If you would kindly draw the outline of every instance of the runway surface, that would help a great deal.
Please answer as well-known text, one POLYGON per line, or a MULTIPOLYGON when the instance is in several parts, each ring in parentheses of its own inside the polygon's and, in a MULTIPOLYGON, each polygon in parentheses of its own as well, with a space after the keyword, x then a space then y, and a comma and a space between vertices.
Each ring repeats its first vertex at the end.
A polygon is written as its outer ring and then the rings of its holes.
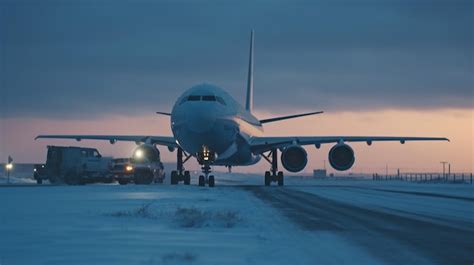
POLYGON ((263 187, 260 175, 221 174, 215 188, 197 187, 193 181, 192 186, 176 185, 105 185, 67 186, 35 185, 28 182, 0 186, 0 261, 0 265, 33 264, 136 264, 140 265, 169 264, 264 264, 320 264, 324 265, 339 264, 363 265, 382 264, 461 264, 472 265, 474 260, 474 192, 472 185, 448 184, 415 184, 411 183, 340 180, 329 181, 288 178, 285 187, 263 187))
MULTIPOLYGON (((390 264, 419 264, 419 258, 420 254, 434 264, 470 264, 474 256, 474 232, 471 225, 457 228, 439 224, 434 220, 427 219, 421 220, 400 215, 400 212, 393 211, 389 213, 357 206, 350 203, 343 203, 306 192, 286 188, 270 189, 263 187, 249 187, 245 188, 264 201, 276 208, 290 220, 309 232, 327 231, 339 234, 346 239, 364 247, 370 252, 390 264)), ((447 197, 440 194, 408 193, 422 196, 447 197)), ((361 192, 365 190, 358 187, 351 187, 361 192)), ((466 200, 470 198, 459 197, 455 199, 466 200)), ((385 190, 390 197, 389 192, 396 192, 389 190, 385 190)))

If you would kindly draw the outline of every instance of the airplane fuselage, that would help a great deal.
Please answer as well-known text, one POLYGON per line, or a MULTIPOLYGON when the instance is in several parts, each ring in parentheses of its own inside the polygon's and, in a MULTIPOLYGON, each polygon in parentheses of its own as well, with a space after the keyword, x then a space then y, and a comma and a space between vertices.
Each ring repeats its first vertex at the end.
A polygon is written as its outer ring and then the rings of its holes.
POLYGON ((217 158, 212 165, 226 165, 231 166, 256 164, 260 159, 260 155, 252 153, 249 144, 249 139, 254 136, 259 136, 263 135, 263 129, 259 120, 246 110, 224 90, 218 87, 207 84, 202 84, 193 87, 184 92, 177 100, 171 112, 171 128, 174 136, 181 148, 188 153, 194 155, 206 148, 215 153, 217 158))

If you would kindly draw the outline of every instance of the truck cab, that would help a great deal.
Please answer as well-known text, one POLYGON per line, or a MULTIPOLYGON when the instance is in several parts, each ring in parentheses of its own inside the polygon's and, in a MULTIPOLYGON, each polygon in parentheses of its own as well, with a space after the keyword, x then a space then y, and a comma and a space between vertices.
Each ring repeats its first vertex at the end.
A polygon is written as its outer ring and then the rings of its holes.
POLYGON ((119 184, 124 185, 132 182, 136 184, 150 184, 153 182, 162 184, 165 177, 163 164, 160 159, 160 152, 155 146, 144 144, 142 144, 134 150, 131 158, 114 159, 114 163, 112 172, 119 184))

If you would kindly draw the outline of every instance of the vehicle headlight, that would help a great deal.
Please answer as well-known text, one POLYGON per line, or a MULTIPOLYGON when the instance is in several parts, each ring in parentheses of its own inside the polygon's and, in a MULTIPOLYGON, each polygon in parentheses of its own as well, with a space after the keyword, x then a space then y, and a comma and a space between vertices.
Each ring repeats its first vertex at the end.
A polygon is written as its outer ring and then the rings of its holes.
POLYGON ((139 159, 144 157, 143 156, 143 154, 144 156, 143 151, 144 150, 138 149, 135 153, 135 158, 139 159))
POLYGON ((125 168, 126 171, 129 172, 133 170, 133 166, 129 165, 128 164, 125 168))

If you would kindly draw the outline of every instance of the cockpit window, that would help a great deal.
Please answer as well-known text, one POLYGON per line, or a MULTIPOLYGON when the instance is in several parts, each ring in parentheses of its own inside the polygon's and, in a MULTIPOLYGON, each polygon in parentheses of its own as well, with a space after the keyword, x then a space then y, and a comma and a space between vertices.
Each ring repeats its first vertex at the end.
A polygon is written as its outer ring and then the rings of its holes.
POLYGON ((216 97, 211 95, 206 95, 208 96, 202 96, 202 100, 205 101, 216 101, 216 97))
POLYGON ((221 104, 224 105, 226 105, 225 101, 220 97, 212 95, 206 95, 202 96, 198 95, 190 95, 190 96, 183 98, 181 102, 180 101, 180 105, 188 101, 216 101, 221 104))
POLYGON ((197 101, 201 100, 201 96, 193 95, 189 96, 188 97, 188 101, 197 101))
POLYGON ((218 102, 223 105, 226 105, 225 101, 220 97, 216 97, 217 102, 218 102))

